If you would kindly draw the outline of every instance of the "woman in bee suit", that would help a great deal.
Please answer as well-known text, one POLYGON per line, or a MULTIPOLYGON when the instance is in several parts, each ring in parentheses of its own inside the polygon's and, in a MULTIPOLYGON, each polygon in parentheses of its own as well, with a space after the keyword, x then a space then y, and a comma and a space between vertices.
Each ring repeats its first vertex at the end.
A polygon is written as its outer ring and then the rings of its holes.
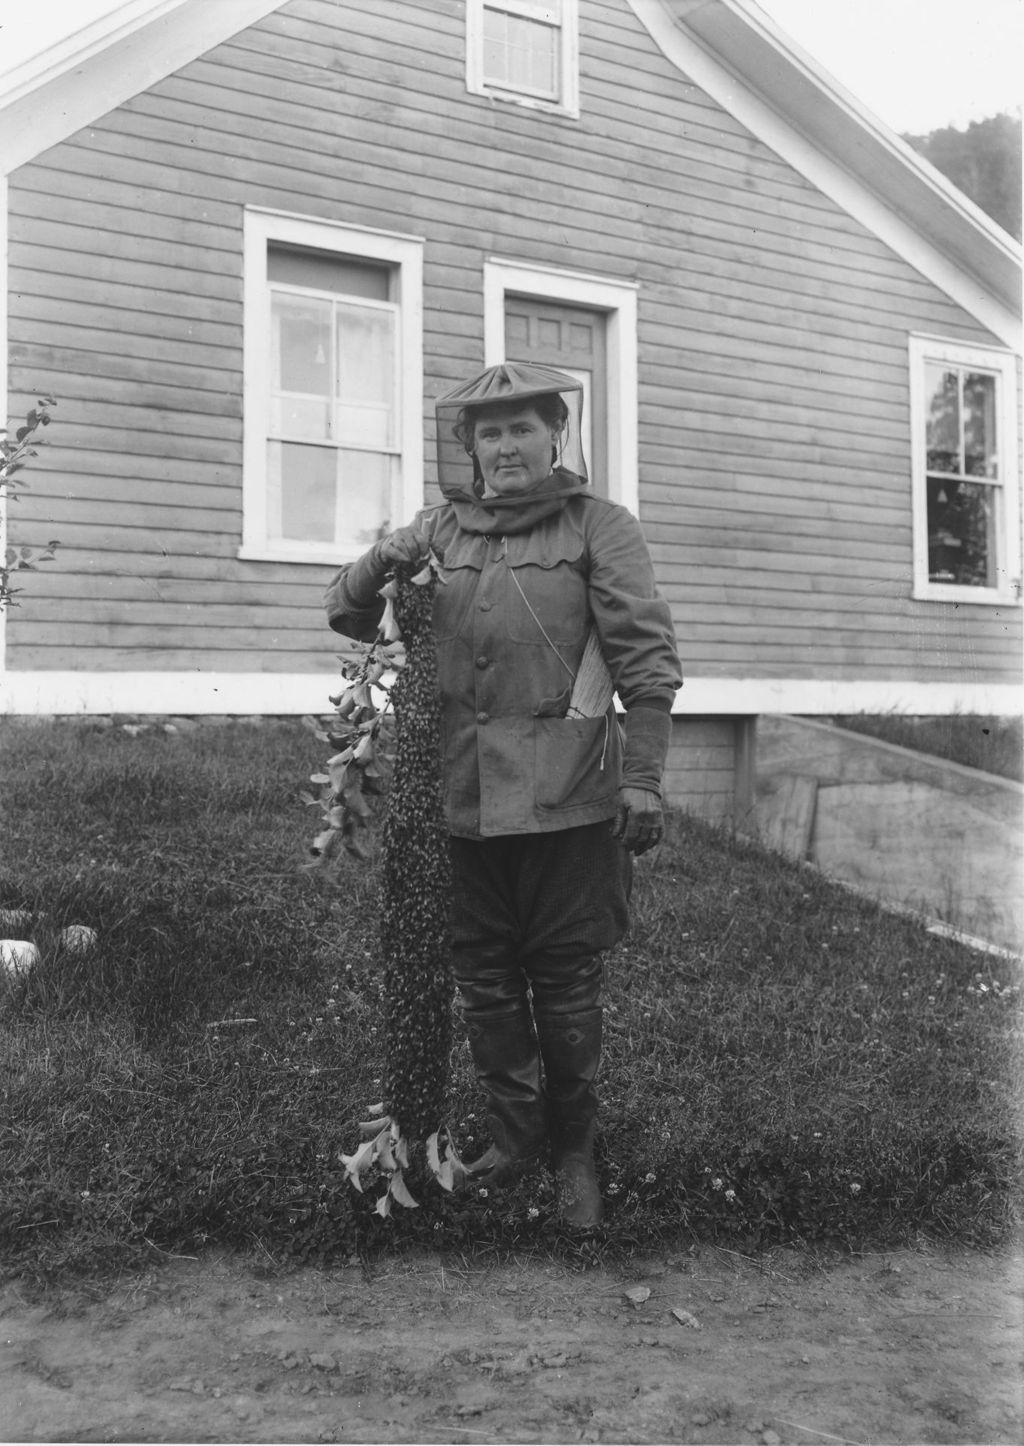
POLYGON ((452 962, 478 1078, 486 1093, 493 1146, 467 1170, 476 1183, 502 1183, 539 1162, 550 1141, 562 1220, 581 1227, 598 1223, 602 1207, 593 1158, 601 1032, 602 954, 617 943, 626 929, 631 859, 659 842, 662 833, 661 780, 669 740, 671 704, 682 681, 669 610, 658 589, 640 525, 625 508, 592 495, 580 444, 581 384, 547 365, 510 363, 490 368, 436 402, 439 484, 445 500, 387 536, 334 578, 324 598, 331 627, 355 639, 372 640, 382 614, 381 587, 394 563, 422 559, 430 549, 442 560, 445 585, 437 587, 434 617, 443 717, 443 787, 453 862, 452 962), (612 690, 625 710, 624 731, 616 721, 612 690))

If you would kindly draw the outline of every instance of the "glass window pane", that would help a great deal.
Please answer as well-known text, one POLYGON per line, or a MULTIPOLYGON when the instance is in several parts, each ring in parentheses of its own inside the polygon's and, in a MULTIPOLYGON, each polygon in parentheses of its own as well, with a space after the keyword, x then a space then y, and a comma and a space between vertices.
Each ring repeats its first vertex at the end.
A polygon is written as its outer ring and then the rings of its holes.
POLYGON ((273 394, 270 398, 268 432, 270 436, 316 440, 330 440, 331 409, 328 399, 307 399, 273 394))
POLYGON ((267 471, 268 475, 268 535, 273 538, 333 544, 335 531, 337 456, 335 448, 308 446, 270 441, 268 445, 267 471))
POLYGON ((929 581, 965 586, 996 587, 995 488, 984 484, 929 477, 927 482, 929 581))
POLYGON ((509 85, 508 46, 507 30, 508 16, 485 8, 483 28, 483 62, 484 78, 486 82, 504 86, 509 85))
POLYGON ((273 391, 330 396, 332 389, 332 305, 330 301, 273 292, 271 302, 272 339, 271 386, 273 391))
POLYGON ((926 436, 927 468, 928 472, 960 473, 960 440, 959 375, 937 363, 927 363, 925 369, 927 424, 926 436))
POLYGON ((268 534, 271 538, 328 544, 342 552, 361 552, 390 530, 392 458, 378 454, 270 441, 268 445, 268 534))
POLYGON ((389 310, 373 309, 339 301, 337 305, 338 364, 338 407, 337 438, 339 442, 386 449, 394 444, 394 427, 396 362, 395 347, 395 314, 389 310))
POLYGON ((993 374, 967 373, 964 379, 964 470, 968 476, 995 478, 999 475, 997 447, 996 407, 996 378, 993 374))
POLYGON ((483 65, 485 82, 506 88, 557 99, 559 92, 559 29, 555 26, 485 7, 483 25, 483 65))
POLYGON ((342 450, 337 453, 339 484, 336 542, 343 551, 361 552, 388 532, 391 526, 391 481, 394 464, 390 457, 361 451, 342 450))

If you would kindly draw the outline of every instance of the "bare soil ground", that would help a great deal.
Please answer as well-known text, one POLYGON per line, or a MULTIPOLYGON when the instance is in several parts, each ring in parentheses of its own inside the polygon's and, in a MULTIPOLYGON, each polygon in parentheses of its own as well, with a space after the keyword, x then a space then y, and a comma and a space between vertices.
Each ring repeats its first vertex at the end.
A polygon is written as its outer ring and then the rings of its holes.
POLYGON ((826 1262, 808 1252, 783 1250, 757 1261, 710 1247, 692 1254, 580 1272, 541 1262, 464 1268, 432 1259, 285 1272, 230 1256, 174 1261, 102 1288, 77 1285, 37 1295, 14 1283, 0 1289, 0 1437, 5 1441, 703 1443, 1018 1443, 1023 1439, 1021 1262, 995 1255, 903 1252, 826 1262), (634 1305, 625 1293, 649 1288, 647 1300, 634 1305))

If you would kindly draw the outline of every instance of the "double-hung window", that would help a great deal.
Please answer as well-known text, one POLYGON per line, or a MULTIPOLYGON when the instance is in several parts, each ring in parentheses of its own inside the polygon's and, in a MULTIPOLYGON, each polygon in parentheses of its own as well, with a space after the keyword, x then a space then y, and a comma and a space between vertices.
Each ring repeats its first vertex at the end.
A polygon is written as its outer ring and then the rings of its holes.
POLYGON ((910 338, 912 445, 914 502, 914 596, 939 601, 1006 603, 1019 593, 1019 568, 1016 400, 1015 360, 1011 353, 924 337, 910 338))
POLYGON ((472 93, 574 116, 579 115, 578 53, 578 0, 467 0, 467 87, 472 93))
POLYGON ((338 563, 353 557, 410 515, 422 499, 420 241, 250 210, 246 215, 245 417, 243 556, 338 563))

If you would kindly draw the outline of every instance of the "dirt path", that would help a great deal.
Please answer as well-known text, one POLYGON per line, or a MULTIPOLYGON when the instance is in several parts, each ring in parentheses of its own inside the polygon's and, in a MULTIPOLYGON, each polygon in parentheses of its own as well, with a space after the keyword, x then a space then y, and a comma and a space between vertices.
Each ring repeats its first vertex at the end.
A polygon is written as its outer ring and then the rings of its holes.
POLYGON ((126 1281, 99 1300, 68 1290, 34 1301, 15 1285, 0 1289, 0 1439, 7 1441, 417 1442, 822 1443, 1017 1443, 1023 1438, 1021 1264, 990 1256, 904 1253, 866 1257, 825 1268, 800 1251, 779 1252, 759 1264, 713 1248, 692 1255, 579 1274, 552 1263, 462 1270, 430 1259, 332 1271, 263 1272, 237 1259, 180 1260, 126 1281), (648 1287, 648 1299, 634 1306, 624 1292, 648 1287))

